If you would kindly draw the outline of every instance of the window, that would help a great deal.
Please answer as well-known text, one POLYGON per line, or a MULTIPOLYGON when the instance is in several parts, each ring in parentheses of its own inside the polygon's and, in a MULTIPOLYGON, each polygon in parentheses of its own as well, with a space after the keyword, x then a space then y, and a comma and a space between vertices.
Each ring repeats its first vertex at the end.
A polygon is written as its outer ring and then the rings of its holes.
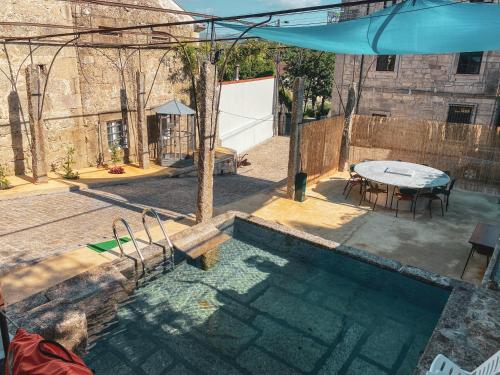
POLYGON ((483 52, 468 52, 464 53, 460 53, 458 63, 457 70, 457 74, 479 74, 480 72, 481 65, 483 54, 483 52))
POLYGON ((106 123, 107 127, 108 147, 111 148, 114 144, 122 148, 127 148, 128 146, 127 127, 124 125, 122 120, 112 121, 106 123))
POLYGON ((381 55, 377 57, 376 67, 376 71, 385 71, 387 72, 394 71, 395 67, 396 55, 381 55))
POLYGON ((447 122, 452 123, 457 123, 472 124, 472 117, 474 109, 474 106, 470 105, 450 105, 448 112, 447 122))

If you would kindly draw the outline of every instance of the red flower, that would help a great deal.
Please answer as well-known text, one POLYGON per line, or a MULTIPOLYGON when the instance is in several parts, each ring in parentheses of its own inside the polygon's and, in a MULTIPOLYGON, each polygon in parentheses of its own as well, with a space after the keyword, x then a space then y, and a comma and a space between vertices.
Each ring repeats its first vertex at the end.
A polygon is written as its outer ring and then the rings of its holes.
POLYGON ((108 169, 108 173, 113 174, 124 174, 125 172, 124 168, 121 166, 113 166, 108 169))

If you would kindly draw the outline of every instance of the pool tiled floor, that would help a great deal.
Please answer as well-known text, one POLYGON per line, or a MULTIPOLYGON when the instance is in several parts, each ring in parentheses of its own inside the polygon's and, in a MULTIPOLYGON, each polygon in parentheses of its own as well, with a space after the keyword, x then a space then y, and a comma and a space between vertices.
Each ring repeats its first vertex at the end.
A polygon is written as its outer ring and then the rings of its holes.
MULTIPOLYGON (((138 289, 131 299, 121 306, 116 323, 106 331, 91 350, 85 361, 99 374, 323 374, 370 374, 399 375, 411 373, 438 319, 447 294, 439 289, 435 294, 428 286, 412 281, 397 281, 400 276, 349 260, 339 259, 339 255, 308 247, 299 249, 292 243, 290 248, 268 249, 234 238, 221 245, 220 261, 212 270, 204 271, 187 264, 180 264, 174 272, 159 276, 138 289), (304 252, 318 251, 320 256, 303 257, 304 252), (410 289, 407 294, 396 292, 407 284, 410 289), (395 291, 386 291, 383 285, 394 285, 395 291), (371 277, 376 282, 366 283, 371 277)), ((276 244, 275 239, 267 242, 276 244)))

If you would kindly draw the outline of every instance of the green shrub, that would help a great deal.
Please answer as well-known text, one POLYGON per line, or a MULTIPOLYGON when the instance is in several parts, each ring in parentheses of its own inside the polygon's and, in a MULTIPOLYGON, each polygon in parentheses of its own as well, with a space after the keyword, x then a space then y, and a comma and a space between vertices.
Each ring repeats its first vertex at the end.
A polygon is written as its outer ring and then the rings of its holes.
POLYGON ((7 172, 5 166, 0 164, 0 190, 6 189, 10 187, 10 183, 7 178, 7 172))
POLYGON ((64 160, 62 164, 62 168, 64 172, 63 176, 64 178, 74 180, 79 178, 79 173, 73 170, 73 165, 76 163, 74 159, 75 150, 73 146, 68 146, 66 150, 66 154, 64 158, 64 160))
POLYGON ((122 162, 121 149, 116 143, 112 143, 110 151, 111 155, 111 159, 112 163, 116 166, 116 164, 122 162))

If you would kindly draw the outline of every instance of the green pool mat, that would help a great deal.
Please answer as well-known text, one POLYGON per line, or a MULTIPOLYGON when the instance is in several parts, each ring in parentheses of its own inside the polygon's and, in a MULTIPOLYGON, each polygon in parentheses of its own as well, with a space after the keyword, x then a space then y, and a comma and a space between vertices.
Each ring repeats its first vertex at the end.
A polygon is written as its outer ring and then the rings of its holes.
MULTIPOLYGON (((99 253, 102 253, 112 249, 118 247, 118 244, 116 240, 110 240, 104 242, 92 244, 88 244, 87 247, 90 249, 99 253)), ((123 244, 131 241, 132 240, 128 237, 122 237, 118 240, 123 244)))

